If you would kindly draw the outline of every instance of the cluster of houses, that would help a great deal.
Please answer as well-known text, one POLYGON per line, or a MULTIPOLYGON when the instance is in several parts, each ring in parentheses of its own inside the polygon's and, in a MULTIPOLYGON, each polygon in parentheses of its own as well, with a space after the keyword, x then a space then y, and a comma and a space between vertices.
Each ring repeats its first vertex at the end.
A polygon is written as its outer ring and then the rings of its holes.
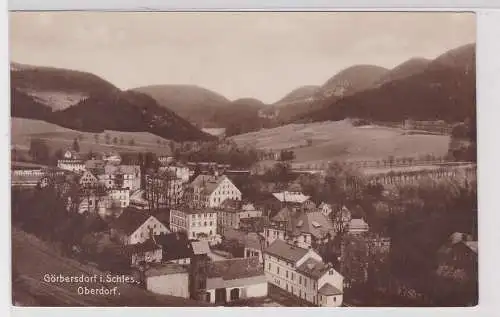
MULTIPOLYGON (((360 236, 369 235, 370 229, 368 224, 352 206, 337 206, 324 202, 317 204, 308 196, 300 192, 285 191, 272 193, 256 202, 246 201, 240 190, 224 172, 228 166, 209 166, 213 173, 202 173, 195 175, 194 168, 188 165, 175 164, 171 158, 159 157, 160 168, 155 173, 170 175, 169 185, 160 189, 169 193, 160 197, 167 208, 165 212, 153 212, 148 206, 147 188, 155 185, 156 175, 141 175, 141 168, 137 165, 122 165, 119 155, 104 155, 99 159, 81 160, 75 152, 67 151, 57 165, 59 172, 66 171, 78 176, 81 192, 78 211, 108 216, 110 236, 121 244, 130 267, 143 273, 142 280, 147 289, 156 293, 200 300, 216 304, 224 304, 242 299, 267 297, 272 289, 277 290, 306 305, 335 307, 342 306, 344 289, 348 284, 342 273, 342 266, 326 258, 321 251, 331 246, 339 233, 360 236), (241 254, 222 252, 220 247, 229 241, 236 242, 242 249, 241 254)), ((33 174, 39 185, 44 173, 39 169, 27 170, 13 170, 13 186, 15 176, 33 174)), ((390 248, 390 238, 375 238, 373 244, 385 249, 390 248)))

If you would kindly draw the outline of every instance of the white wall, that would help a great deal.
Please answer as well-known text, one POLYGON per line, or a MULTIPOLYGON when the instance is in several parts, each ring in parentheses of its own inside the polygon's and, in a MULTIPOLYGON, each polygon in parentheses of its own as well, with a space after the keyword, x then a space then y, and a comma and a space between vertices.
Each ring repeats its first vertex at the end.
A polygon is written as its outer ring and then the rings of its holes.
POLYGON ((263 283, 257 284, 246 286, 247 287, 243 290, 245 297, 245 298, 256 297, 263 297, 268 295, 268 287, 267 282, 263 283))
POLYGON ((155 293, 165 295, 169 295, 186 298, 189 298, 189 280, 188 273, 179 273, 175 274, 171 274, 158 276, 147 277, 146 284, 148 290, 155 293))
POLYGON ((169 233, 169 229, 154 217, 152 216, 142 224, 129 238, 129 244, 135 244, 145 242, 149 237, 150 228, 153 228, 153 235, 158 235, 162 233, 169 233))

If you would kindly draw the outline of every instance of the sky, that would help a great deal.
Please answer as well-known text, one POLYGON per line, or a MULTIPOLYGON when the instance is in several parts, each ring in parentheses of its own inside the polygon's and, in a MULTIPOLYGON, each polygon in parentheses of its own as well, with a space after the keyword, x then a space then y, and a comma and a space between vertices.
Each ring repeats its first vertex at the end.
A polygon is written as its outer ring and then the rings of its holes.
POLYGON ((275 102, 294 89, 306 85, 321 85, 342 69, 358 64, 371 64, 391 68, 413 57, 435 58, 447 50, 476 41, 476 21, 474 13, 337 12, 153 12, 10 12, 10 59, 15 62, 35 65, 59 67, 91 72, 107 80, 122 89, 161 84, 183 84, 200 86, 214 91, 231 100, 242 98, 255 98, 267 103, 275 102))

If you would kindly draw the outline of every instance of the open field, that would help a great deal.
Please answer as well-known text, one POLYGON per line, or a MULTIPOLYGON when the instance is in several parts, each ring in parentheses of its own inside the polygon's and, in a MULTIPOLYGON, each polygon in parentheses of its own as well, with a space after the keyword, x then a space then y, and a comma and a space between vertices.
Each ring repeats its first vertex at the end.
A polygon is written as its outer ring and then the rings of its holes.
POLYGON ((74 139, 80 137, 79 143, 81 152, 87 152, 91 150, 95 152, 100 151, 122 151, 141 152, 150 151, 159 154, 170 154, 169 147, 162 144, 158 145, 157 141, 160 140, 164 143, 169 141, 147 132, 134 132, 106 131, 102 133, 93 133, 76 131, 38 120, 19 118, 11 118, 11 139, 12 145, 18 149, 27 151, 29 148, 30 140, 34 138, 45 140, 53 152, 59 148, 66 149, 71 147, 74 139), (110 138, 110 144, 106 144, 106 133, 110 138), (134 141, 134 146, 127 144, 132 138, 134 141), (99 143, 96 143, 95 135, 98 135, 99 143), (113 139, 117 137, 117 144, 114 144, 113 139), (123 140, 123 144, 120 144, 120 140, 123 140))
POLYGON ((330 121, 304 124, 293 124, 271 129, 266 129, 256 132, 238 135, 231 138, 239 145, 250 144, 260 149, 272 150, 293 149, 296 155, 296 163, 316 163, 329 160, 345 161, 354 160, 382 160, 390 156, 399 157, 412 157, 416 158, 425 155, 443 156, 448 152, 449 136, 422 134, 406 134, 403 129, 377 126, 368 126, 354 127, 347 120, 334 122, 330 121), (307 146, 307 140, 313 141, 311 145, 307 146))

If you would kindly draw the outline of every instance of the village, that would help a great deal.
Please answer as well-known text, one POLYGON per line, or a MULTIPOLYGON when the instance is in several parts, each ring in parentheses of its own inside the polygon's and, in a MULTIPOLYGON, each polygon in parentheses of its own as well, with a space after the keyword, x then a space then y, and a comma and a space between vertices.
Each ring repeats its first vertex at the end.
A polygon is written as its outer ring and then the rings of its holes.
MULTIPOLYGON (((67 212, 92 217, 94 230, 71 247, 71 252, 82 261, 103 265, 111 272, 136 275, 144 288, 153 293, 191 299, 216 305, 255 306, 319 306, 334 307, 364 305, 354 285, 365 285, 370 281, 378 292, 386 293, 395 287, 398 296, 415 301, 425 301, 425 296, 403 283, 396 286, 383 270, 387 270, 391 248, 391 236, 382 230, 372 230, 362 206, 355 203, 357 198, 334 202, 330 199, 321 200, 306 193, 295 183, 286 179, 266 192, 247 196, 239 185, 251 172, 232 169, 231 165, 212 162, 179 162, 172 156, 149 157, 152 168, 144 169, 145 155, 136 160, 137 164, 124 163, 120 153, 92 153, 85 157, 73 149, 68 149, 52 168, 26 164, 12 165, 12 188, 21 191, 43 190, 49 188, 64 188, 65 184, 73 182, 76 186, 66 190, 65 202, 67 212)), ((477 271, 477 244, 470 232, 462 233, 455 232, 450 238, 452 243, 442 241, 445 259, 438 269, 444 272, 455 271, 449 259, 456 259, 455 252, 460 254, 468 269, 477 271)), ((402 181, 413 183, 418 179, 414 174, 409 175, 371 178, 371 187, 380 189, 402 181)), ((431 172, 440 179, 457 177, 453 168, 431 172)), ((347 193, 357 193, 358 187, 356 180, 348 177, 343 186, 347 193)), ((275 168, 287 163, 278 161, 275 168)), ((305 178, 315 174, 303 172, 305 178)))

